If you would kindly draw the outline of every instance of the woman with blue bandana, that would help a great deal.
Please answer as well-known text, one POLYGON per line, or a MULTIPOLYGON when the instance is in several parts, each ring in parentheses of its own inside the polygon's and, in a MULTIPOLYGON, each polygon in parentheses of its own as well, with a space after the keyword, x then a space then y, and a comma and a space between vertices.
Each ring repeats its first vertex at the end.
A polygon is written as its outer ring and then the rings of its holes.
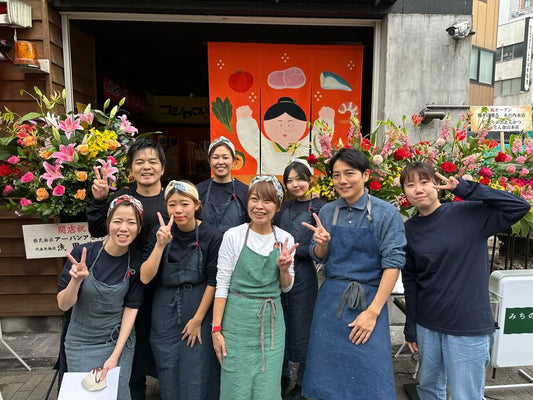
POLYGON ((224 400, 281 400, 280 380, 284 350, 285 326, 280 297, 281 292, 287 292, 292 288, 294 276, 292 255, 297 246, 289 233, 273 225, 273 218, 279 210, 283 195, 283 187, 273 175, 262 175, 252 179, 247 198, 247 210, 251 221, 230 229, 224 234, 218 259, 217 285, 213 313, 212 338, 215 351, 222 368, 220 398, 224 400))
POLYGON ((191 399, 204 400, 217 400, 219 395, 220 369, 212 346, 211 335, 212 306, 216 283, 217 260, 222 234, 212 226, 199 220, 202 207, 196 187, 188 181, 171 181, 165 189, 165 196, 168 214, 171 218, 167 223, 158 212, 159 224, 153 231, 145 247, 141 269, 141 279, 144 284, 156 279, 157 287, 154 297, 152 313, 152 326, 150 342, 156 363, 161 400, 191 399))
POLYGON ((110 204, 107 214, 107 229, 108 235, 105 240, 81 245, 74 248, 67 258, 58 286, 57 300, 59 308, 64 311, 72 308, 72 314, 65 340, 65 348, 68 368, 68 372, 87 372, 94 368, 103 368, 102 380, 110 369, 120 366, 118 400, 130 400, 129 383, 136 339, 133 325, 143 298, 143 286, 139 279, 139 269, 141 262, 141 255, 132 244, 141 230, 143 219, 143 208, 141 202, 129 195, 122 195, 115 198, 110 204))

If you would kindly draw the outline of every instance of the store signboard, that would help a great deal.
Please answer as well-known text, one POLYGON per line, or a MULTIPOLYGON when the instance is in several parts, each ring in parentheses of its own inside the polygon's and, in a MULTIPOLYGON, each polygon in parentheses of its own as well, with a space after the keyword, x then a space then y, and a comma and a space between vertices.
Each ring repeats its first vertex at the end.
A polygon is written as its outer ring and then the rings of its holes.
POLYGON ((149 116, 152 121, 160 123, 170 123, 204 125, 209 124, 209 103, 207 97, 170 96, 153 96, 149 96, 150 107, 149 116))
POLYGON ((65 254, 71 252, 73 248, 81 244, 102 240, 102 238, 94 238, 89 234, 87 222, 80 222, 76 223, 67 223, 22 225, 26 256, 27 259, 51 258, 61 257, 65 257, 65 254))
POLYGON ((526 55, 523 59, 522 70, 521 91, 529 91, 531 80, 531 60, 533 48, 533 18, 529 17, 525 19, 525 24, 524 43, 526 43, 526 55))
POLYGON ((532 117, 531 106, 473 106, 470 109, 472 115, 471 120, 471 127, 472 131, 476 131, 482 127, 489 117, 490 119, 490 131, 497 132, 513 132, 528 131, 532 130, 532 117))
POLYGON ((504 334, 508 334, 533 333, 533 307, 522 307, 518 308, 507 308, 505 312, 504 330, 504 334))

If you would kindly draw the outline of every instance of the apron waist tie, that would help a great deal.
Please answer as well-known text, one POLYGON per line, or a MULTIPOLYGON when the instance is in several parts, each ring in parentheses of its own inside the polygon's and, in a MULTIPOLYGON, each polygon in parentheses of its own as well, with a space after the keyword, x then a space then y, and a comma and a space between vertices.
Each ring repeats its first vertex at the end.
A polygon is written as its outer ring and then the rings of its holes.
POLYGON ((363 286, 359 282, 351 281, 346 288, 340 300, 336 315, 339 320, 342 316, 343 310, 347 301, 348 308, 354 310, 360 305, 363 311, 367 309, 365 293, 363 286))
POLYGON ((271 309, 270 336, 271 335, 270 345, 270 349, 273 350, 274 348, 274 332, 275 334, 274 320, 276 316, 276 304, 272 298, 264 298, 252 297, 237 293, 230 293, 232 294, 241 297, 252 299, 264 299, 258 310, 257 315, 258 318, 261 318, 261 325, 260 340, 262 356, 261 363, 261 373, 265 373, 265 334, 264 330, 265 320, 265 312, 268 305, 270 305, 271 309))

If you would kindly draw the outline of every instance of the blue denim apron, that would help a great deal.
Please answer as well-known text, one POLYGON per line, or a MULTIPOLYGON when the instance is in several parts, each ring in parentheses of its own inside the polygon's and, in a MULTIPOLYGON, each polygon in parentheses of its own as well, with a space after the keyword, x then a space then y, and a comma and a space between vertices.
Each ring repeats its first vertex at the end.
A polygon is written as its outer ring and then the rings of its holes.
POLYGON ((229 228, 237 226, 245 222, 245 213, 235 193, 235 188, 234 179, 232 179, 232 193, 224 204, 214 204, 209 202, 210 194, 213 180, 211 179, 208 186, 205 200, 203 203, 202 220, 217 228, 220 232, 226 232, 229 228))
POLYGON ((197 340, 193 348, 187 346, 187 340, 182 340, 182 331, 187 323, 195 314, 200 304, 207 284, 202 251, 198 244, 198 224, 195 228, 196 240, 189 245, 190 251, 177 262, 171 262, 168 257, 171 243, 167 245, 162 257, 162 275, 161 285, 156 289, 153 303, 150 341, 156 364, 160 390, 161 400, 183 400, 187 399, 208 400, 217 400, 219 396, 220 367, 213 348, 211 334, 212 308, 208 311, 201 325, 202 345, 197 340))
POLYGON ((390 336, 386 303, 377 319, 375 327, 367 343, 356 345, 349 340, 349 334, 352 328, 348 326, 372 301, 377 291, 382 275, 379 250, 374 239, 370 209, 367 205, 368 214, 362 227, 338 227, 337 223, 338 207, 334 215, 330 241, 324 267, 325 280, 319 291, 314 312, 306 369, 303 384, 302 396, 319 400, 355 399, 360 400, 391 400, 396 399, 392 362, 390 336))
POLYGON ((232 277, 222 323, 222 331, 225 338, 227 354, 224 358, 222 366, 220 400, 281 400, 281 384, 280 380, 284 348, 285 330, 280 299, 279 269, 277 263, 280 253, 280 246, 275 247, 267 256, 256 253, 246 245, 249 227, 245 237, 245 242, 235 266, 232 277))
MULTIPOLYGON (((102 247, 89 268, 89 275, 83 282, 79 290, 77 302, 73 307, 71 319, 65 341, 65 348, 69 372, 88 372, 95 367, 101 367, 113 352, 119 335, 124 309, 124 299, 129 289, 129 275, 136 272, 130 269, 130 255, 128 250, 128 264, 125 269, 122 282, 111 285, 98 281, 94 277, 93 270, 104 248, 102 242, 102 247)), ((125 345, 117 365, 121 367, 119 381, 118 400, 130 400, 129 382, 135 346, 135 329, 133 328, 125 345)))
MULTIPOLYGON (((288 368, 288 361, 300 363, 296 383, 301 385, 305 369, 311 324, 318 288, 318 281, 315 266, 310 256, 306 258, 294 257, 294 269, 295 275, 292 289, 287 293, 281 293, 281 299, 285 317, 286 331, 286 337, 284 363, 284 375, 288 368)), ((312 198, 306 212, 294 212, 289 206, 280 217, 280 228, 292 234, 296 243, 300 246, 308 248, 312 238, 313 232, 302 225, 302 221, 314 226, 316 223, 312 215, 312 198)))

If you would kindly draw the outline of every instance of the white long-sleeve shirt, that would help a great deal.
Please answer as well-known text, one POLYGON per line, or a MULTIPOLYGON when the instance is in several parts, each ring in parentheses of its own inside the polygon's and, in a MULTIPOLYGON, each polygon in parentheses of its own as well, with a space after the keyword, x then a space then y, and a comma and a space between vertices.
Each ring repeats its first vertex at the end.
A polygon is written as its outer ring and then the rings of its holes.
MULTIPOLYGON (((237 261, 244 245, 246 232, 249 225, 246 223, 230 229, 225 232, 219 251, 218 261, 217 282, 215 297, 227 298, 232 275, 237 261)), ((291 234, 275 226, 276 240, 273 233, 266 235, 259 234, 250 229, 248 234, 247 245, 250 249, 259 254, 266 256, 273 250, 276 241, 283 243, 288 237, 288 248, 292 247, 294 243, 294 239, 291 234)), ((289 268, 289 272, 293 278, 291 284, 286 288, 282 288, 283 293, 291 290, 294 280, 294 261, 289 268)))

